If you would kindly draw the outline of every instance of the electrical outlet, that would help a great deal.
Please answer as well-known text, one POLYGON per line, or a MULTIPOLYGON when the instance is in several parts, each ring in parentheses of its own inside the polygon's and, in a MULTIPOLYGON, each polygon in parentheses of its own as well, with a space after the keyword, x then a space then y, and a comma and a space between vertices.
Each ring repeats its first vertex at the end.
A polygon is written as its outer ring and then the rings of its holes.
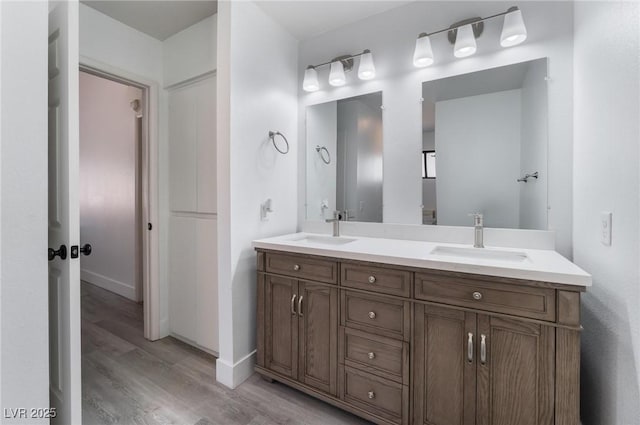
POLYGON ((600 219, 601 222, 600 227, 601 237, 600 239, 602 244, 606 246, 611 246, 612 240, 612 229, 611 231, 612 223, 612 212, 602 211, 600 219))

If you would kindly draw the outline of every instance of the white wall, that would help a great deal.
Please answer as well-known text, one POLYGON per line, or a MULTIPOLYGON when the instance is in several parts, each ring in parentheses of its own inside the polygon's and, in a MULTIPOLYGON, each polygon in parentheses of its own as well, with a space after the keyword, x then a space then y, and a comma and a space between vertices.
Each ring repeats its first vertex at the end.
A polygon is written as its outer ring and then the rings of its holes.
POLYGON ((435 141, 438 168, 437 185, 438 225, 466 225, 469 221, 468 213, 480 212, 484 214, 484 224, 489 227, 519 228, 519 185, 516 180, 520 170, 520 147, 521 91, 518 89, 436 102, 435 141))
POLYGON ((306 177, 306 217, 310 220, 324 220, 332 217, 332 212, 336 210, 336 184, 337 144, 337 102, 329 102, 324 104, 314 106, 307 109, 306 114, 307 131, 306 136, 306 168, 307 172, 306 177), (330 164, 326 164, 316 150, 316 146, 325 147, 329 152, 331 160, 330 164), (327 208, 322 209, 322 201, 327 201, 327 208))
POLYGON ((582 337, 582 423, 586 425, 607 424, 637 424, 640 416, 640 266, 640 178, 638 165, 640 158, 640 4, 633 2, 575 2, 575 50, 573 55, 575 72, 574 111, 575 145, 574 160, 574 258, 577 264, 593 275, 593 285, 583 297, 582 312, 584 330, 582 337), (609 248, 600 243, 600 211, 613 212, 612 244, 609 248))
POLYGON ((520 176, 538 172, 538 179, 531 179, 526 183, 520 183, 520 207, 519 228, 524 229, 547 229, 547 186, 548 182, 547 163, 548 139, 548 108, 546 75, 547 67, 545 61, 535 61, 530 63, 522 85, 521 94, 522 103, 520 165, 520 176))
POLYGON ((298 151, 297 124, 297 41, 252 2, 233 2, 221 1, 219 5, 218 20, 218 163, 219 259, 220 355, 216 366, 217 380, 233 388, 252 374, 255 349, 256 266, 255 253, 251 247, 252 239, 296 231, 297 222, 298 151), (268 130, 279 130, 288 137, 291 149, 288 155, 278 154, 268 139, 268 130), (260 204, 267 198, 272 198, 274 212, 270 214, 268 221, 260 221, 260 204))
POLYGON ((49 381, 47 243, 47 72, 48 3, 44 2, 0 2, 0 92, 1 96, 0 113, 1 130, 0 135, 0 281, 0 409, 3 413, 1 423, 49 423, 48 419, 29 418, 14 420, 4 418, 4 409, 14 408, 49 407, 49 381))
POLYGON ((166 39, 163 43, 164 59, 164 87, 170 86, 215 70, 216 66, 216 51, 217 47, 215 42, 217 29, 217 15, 213 15, 166 39))
MULTIPOLYGON (((571 2, 519 2, 528 30, 529 38, 523 45, 507 49, 499 48, 500 20, 486 25, 484 33, 478 41, 478 52, 474 57, 456 61, 445 35, 433 38, 433 46, 437 59, 434 66, 419 70, 413 67, 411 58, 418 33, 447 27, 453 22, 474 15, 485 16, 504 11, 510 4, 502 2, 414 2, 305 41, 300 44, 298 91, 300 95, 299 117, 303 117, 307 105, 383 90, 384 106, 384 221, 388 223, 421 223, 422 185, 420 164, 422 147, 421 98, 422 82, 543 57, 549 57, 550 68, 549 97, 549 229, 557 231, 557 250, 566 256, 571 256, 572 174, 571 164, 572 150, 572 57, 573 15, 571 2), (355 72, 349 73, 347 86, 331 88, 326 81, 328 71, 324 68, 319 71, 321 90, 314 93, 302 92, 302 75, 307 65, 324 62, 340 54, 359 52, 366 48, 371 49, 376 63, 377 76, 374 80, 363 82, 356 79, 355 72)), ((304 220, 304 185, 299 186, 299 219, 304 220)), ((298 158, 302 165, 299 175, 301 182, 304 177, 304 151, 298 158)), ((304 138, 304 121, 299 119, 299 136, 304 138)))
POLYGON ((81 244, 91 243, 93 248, 91 256, 81 256, 81 279, 138 302, 136 288, 141 284, 138 266, 141 234, 139 219, 138 191, 136 178, 139 155, 139 141, 136 113, 130 106, 131 101, 142 98, 142 90, 82 72, 80 78, 80 228, 81 244))

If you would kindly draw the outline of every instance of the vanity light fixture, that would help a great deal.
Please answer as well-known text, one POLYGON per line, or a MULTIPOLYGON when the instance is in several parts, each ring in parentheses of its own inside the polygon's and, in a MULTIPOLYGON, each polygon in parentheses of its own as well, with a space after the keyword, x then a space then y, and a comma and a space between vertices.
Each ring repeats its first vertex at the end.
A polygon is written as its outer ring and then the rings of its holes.
POLYGON ((484 22, 497 17, 504 16, 504 21, 500 41, 501 47, 509 47, 517 45, 525 41, 527 37, 527 32, 521 12, 519 8, 514 6, 510 8, 505 12, 500 13, 483 18, 479 17, 467 19, 454 23, 448 28, 429 33, 421 33, 418 37, 414 51, 413 62, 415 67, 425 67, 434 63, 434 57, 431 45, 431 36, 445 32, 447 32, 450 43, 454 45, 454 56, 461 58, 467 57, 472 55, 477 51, 476 39, 482 34, 484 27, 484 22))
POLYGON ((352 71, 354 64, 354 59, 360 56, 360 61, 357 74, 359 79, 364 80, 370 80, 375 78, 376 72, 371 51, 367 49, 361 53, 350 55, 345 55, 337 57, 328 62, 317 65, 309 65, 305 71, 303 83, 303 91, 312 92, 319 90, 320 86, 318 80, 318 74, 317 69, 328 65, 330 66, 329 80, 329 85, 337 87, 342 86, 346 84, 346 72, 352 71))

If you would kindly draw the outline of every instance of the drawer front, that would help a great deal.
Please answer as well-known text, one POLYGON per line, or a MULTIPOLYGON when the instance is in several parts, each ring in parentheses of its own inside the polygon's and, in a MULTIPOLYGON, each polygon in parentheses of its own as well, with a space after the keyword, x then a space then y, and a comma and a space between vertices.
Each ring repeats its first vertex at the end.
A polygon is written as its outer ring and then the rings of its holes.
POLYGON ((282 254, 266 253, 266 272, 285 275, 301 279, 305 279, 329 283, 337 283, 338 269, 338 264, 334 261, 282 254))
POLYGON ((471 279, 457 278, 426 274, 416 274, 415 298, 419 299, 501 313, 543 320, 550 321, 555 321, 556 315, 555 307, 556 301, 556 294, 554 289, 523 286, 516 284, 508 284, 494 283, 471 279))
POLYGON ((341 284, 342 286, 366 290, 399 296, 410 297, 412 275, 409 271, 363 265, 349 264, 341 264, 341 284))
POLYGON ((349 367, 345 367, 343 376, 342 399, 347 403, 398 424, 405 423, 408 416, 408 387, 349 367))
POLYGON ((410 302, 387 298, 343 290, 341 297, 341 324, 345 327, 364 330, 376 334, 408 340, 410 329, 410 302))
POLYGON ((360 369, 400 383, 408 384, 409 373, 408 343, 353 329, 341 327, 340 334, 342 341, 341 361, 347 366, 360 369))

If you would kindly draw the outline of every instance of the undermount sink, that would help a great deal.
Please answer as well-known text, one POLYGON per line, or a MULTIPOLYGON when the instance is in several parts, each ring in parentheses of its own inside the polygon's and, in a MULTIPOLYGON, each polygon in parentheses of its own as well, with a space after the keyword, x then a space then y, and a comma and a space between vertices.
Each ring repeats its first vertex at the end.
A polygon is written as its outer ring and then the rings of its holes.
POLYGON ((343 237, 339 237, 316 235, 307 235, 299 239, 293 240, 296 242, 313 244, 328 245, 344 245, 355 241, 357 239, 343 237))
POLYGON ((488 248, 473 248, 453 247, 437 246, 431 251, 431 255, 462 258, 515 262, 523 262, 529 258, 525 252, 515 251, 507 251, 488 248))

